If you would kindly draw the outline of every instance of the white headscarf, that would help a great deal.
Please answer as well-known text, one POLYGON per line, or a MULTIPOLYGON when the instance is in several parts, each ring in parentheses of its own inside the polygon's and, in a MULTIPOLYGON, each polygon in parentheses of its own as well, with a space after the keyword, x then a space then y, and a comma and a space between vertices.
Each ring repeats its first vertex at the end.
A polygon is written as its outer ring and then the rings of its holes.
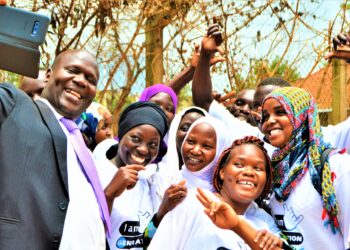
MULTIPOLYGON (((207 116, 208 117, 203 117, 197 120, 193 123, 189 129, 184 141, 185 142, 188 136, 192 130, 195 126, 202 123, 206 123, 210 125, 215 130, 217 142, 216 145, 216 153, 214 159, 209 164, 199 171, 193 172, 188 169, 185 164, 182 167, 182 173, 183 177, 186 181, 188 188, 194 188, 199 187, 207 189, 214 192, 214 188, 212 182, 213 177, 214 173, 214 168, 217 161, 223 150, 227 148, 230 144, 228 137, 228 131, 225 125, 219 120, 213 117, 207 116)), ((181 149, 182 150, 184 144, 183 142, 181 149)))
POLYGON ((193 112, 203 113, 205 115, 203 116, 208 116, 208 112, 201 108, 195 106, 191 106, 182 110, 182 111, 175 115, 175 116, 170 126, 168 133, 169 134, 168 141, 168 146, 167 153, 163 158, 165 163, 166 163, 168 171, 178 172, 179 168, 179 161, 177 148, 176 141, 176 136, 180 123, 185 115, 185 114, 193 112))
POLYGON ((183 111, 176 114, 171 124, 167 136, 168 134, 168 146, 167 153, 162 159, 160 163, 148 165, 147 168, 156 166, 156 174, 152 175, 148 180, 151 187, 151 194, 154 206, 158 208, 163 198, 164 192, 171 184, 175 184, 182 180, 182 175, 179 169, 179 155, 177 150, 176 141, 176 136, 179 125, 185 114, 192 112, 202 113, 206 116, 209 115, 208 112, 201 108, 193 106, 181 110, 183 111))

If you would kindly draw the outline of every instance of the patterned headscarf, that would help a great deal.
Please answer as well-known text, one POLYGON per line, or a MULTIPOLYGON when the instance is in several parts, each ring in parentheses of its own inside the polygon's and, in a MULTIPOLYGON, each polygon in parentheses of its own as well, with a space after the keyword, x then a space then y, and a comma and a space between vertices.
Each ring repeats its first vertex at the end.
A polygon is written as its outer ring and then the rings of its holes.
MULTIPOLYGON (((322 220, 328 215, 330 224, 333 230, 340 227, 336 217, 338 213, 338 207, 333 182, 334 177, 330 169, 329 159, 327 159, 322 170, 321 161, 321 156, 324 151, 331 146, 323 141, 323 137, 321 129, 315 100, 309 92, 303 89, 294 87, 278 88, 265 98, 264 103, 267 99, 274 98, 282 105, 293 127, 293 131, 290 140, 283 148, 275 150, 272 156, 273 173, 274 175, 273 181, 276 198, 281 201, 287 199, 291 191, 298 183, 307 171, 309 171, 312 183, 314 187, 321 196, 324 209, 322 216, 322 220)), ((333 150, 330 155, 337 153, 340 150, 333 150)))
POLYGON ((90 149, 94 149, 96 145, 95 136, 97 131, 101 129, 104 125, 112 123, 112 116, 108 109, 102 105, 96 102, 92 102, 85 112, 83 112, 79 118, 75 121, 79 128, 83 136, 84 140, 86 144, 90 149))
POLYGON ((178 99, 176 94, 173 89, 166 85, 162 84, 155 84, 145 89, 141 94, 139 101, 148 101, 155 95, 159 93, 164 93, 168 94, 171 98, 174 106, 174 114, 176 114, 177 107, 178 103, 178 99))

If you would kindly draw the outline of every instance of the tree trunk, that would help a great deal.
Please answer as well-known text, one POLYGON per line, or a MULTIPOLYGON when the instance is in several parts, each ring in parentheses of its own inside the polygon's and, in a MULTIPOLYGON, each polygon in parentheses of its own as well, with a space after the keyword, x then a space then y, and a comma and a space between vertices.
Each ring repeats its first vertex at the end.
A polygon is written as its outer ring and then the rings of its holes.
POLYGON ((348 106, 347 99, 347 88, 346 90, 347 82, 347 63, 343 60, 334 59, 332 62, 332 99, 332 107, 331 120, 331 124, 335 124, 339 123, 343 121, 347 118, 347 110, 348 106))
POLYGON ((164 75, 163 56, 163 26, 157 24, 158 18, 151 17, 146 20, 146 88, 156 83, 162 83, 164 75))

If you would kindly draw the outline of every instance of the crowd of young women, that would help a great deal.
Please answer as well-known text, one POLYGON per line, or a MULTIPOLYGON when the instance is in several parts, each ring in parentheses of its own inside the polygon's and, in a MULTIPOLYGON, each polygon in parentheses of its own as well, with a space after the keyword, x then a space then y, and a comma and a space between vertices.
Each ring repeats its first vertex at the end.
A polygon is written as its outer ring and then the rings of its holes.
MULTIPOLYGON (((100 178, 108 196, 108 190, 115 190, 110 196, 115 198, 113 203, 108 204, 111 212, 112 232, 107 238, 110 249, 240 249, 350 249, 350 196, 346 193, 350 186, 350 157, 343 148, 349 148, 348 140, 339 140, 343 144, 330 144, 328 139, 324 139, 320 125, 315 99, 305 90, 294 87, 273 87, 260 101, 261 114, 256 114, 257 128, 233 116, 211 97, 210 60, 221 42, 219 27, 215 25, 209 28, 207 36, 203 39, 199 58, 193 81, 193 103, 198 106, 189 107, 176 114, 177 104, 176 92, 161 83, 145 90, 138 101, 128 106, 119 117, 117 140, 108 139, 95 146, 94 155, 100 178), (268 209, 259 207, 263 203, 268 205, 268 209), (111 183, 119 187, 110 187, 111 183)), ((343 126, 338 136, 348 135, 349 128, 343 126)))

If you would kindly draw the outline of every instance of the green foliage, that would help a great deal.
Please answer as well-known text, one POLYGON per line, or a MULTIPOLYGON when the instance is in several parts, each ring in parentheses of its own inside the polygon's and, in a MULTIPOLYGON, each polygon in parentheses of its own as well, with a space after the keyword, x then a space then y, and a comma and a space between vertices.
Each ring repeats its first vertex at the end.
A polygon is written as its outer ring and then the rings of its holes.
MULTIPOLYGON (((114 111, 117 106, 121 92, 121 90, 108 90, 105 95, 104 101, 101 104, 108 108, 111 112, 114 111)), ((127 106, 132 103, 138 100, 138 95, 128 95, 125 101, 121 110, 122 110, 127 106)), ((101 94, 100 90, 96 95, 95 100, 97 102, 99 102, 99 97, 101 94)))
POLYGON ((294 67, 289 65, 288 62, 289 61, 282 61, 277 67, 277 63, 278 64, 280 60, 280 57, 276 56, 273 60, 269 65, 269 69, 271 73, 276 67, 278 68, 276 70, 274 76, 278 76, 283 78, 288 81, 292 83, 299 79, 301 77, 299 72, 294 67))
MULTIPOLYGON (((234 77, 236 85, 235 91, 238 92, 244 89, 249 89, 247 88, 253 89, 257 86, 259 82, 268 77, 280 77, 286 80, 291 83, 293 83, 298 80, 301 76, 300 72, 294 66, 289 64, 288 61, 284 61, 280 62, 281 58, 277 56, 271 61, 259 59, 257 60, 252 59, 250 62, 250 71, 246 76, 238 70, 235 73, 234 77)), ((226 93, 232 91, 230 90, 224 89, 226 93)))
POLYGON ((300 74, 297 69, 288 63, 288 61, 284 61, 280 62, 281 58, 277 56, 271 61, 263 60, 257 60, 253 61, 252 67, 252 73, 249 79, 249 82, 253 82, 255 87, 261 80, 262 80, 268 77, 280 77, 292 83, 299 79, 300 78, 300 74))
POLYGON ((0 70, 1 82, 5 82, 4 81, 12 83, 17 87, 19 86, 22 76, 8 71, 0 70))
POLYGON ((192 100, 192 93, 191 84, 187 84, 180 92, 178 95, 178 110, 182 110, 183 108, 188 107, 193 105, 192 100))

